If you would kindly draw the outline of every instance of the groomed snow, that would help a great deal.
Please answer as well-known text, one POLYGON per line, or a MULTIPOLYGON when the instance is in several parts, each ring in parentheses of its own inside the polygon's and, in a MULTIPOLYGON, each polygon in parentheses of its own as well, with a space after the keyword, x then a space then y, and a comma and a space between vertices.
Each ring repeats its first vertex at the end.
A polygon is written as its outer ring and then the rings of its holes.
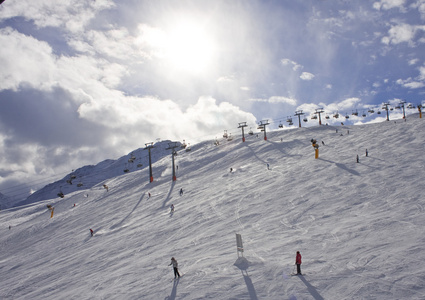
POLYGON ((245 144, 236 135, 232 141, 221 140, 219 147, 208 141, 193 146, 190 152, 180 150, 175 162, 178 166, 177 181, 172 182, 171 151, 153 164, 154 182, 150 183, 148 168, 102 178, 90 188, 67 193, 64 198, 41 198, 31 204, 0 211, 0 299, 316 299, 425 299, 425 218, 423 193, 425 181, 424 143, 425 139, 424 120, 414 113, 406 122, 399 120, 359 126, 321 126, 269 132, 267 142, 260 135, 247 136, 245 144), (292 276, 296 250, 302 253, 304 276, 292 276), (176 258, 184 277, 178 281, 173 281, 172 267, 168 265, 172 256, 176 258), (235 233, 242 234, 245 252, 238 260, 235 233), (311 139, 319 141, 319 159, 315 159, 311 139), (54 206, 54 218, 46 207, 47 203, 54 206), (175 204, 175 212, 170 214, 170 204, 175 204), (90 237, 89 228, 95 229, 95 235, 90 237), (109 192, 102 187, 106 182, 109 192), (178 195, 181 187, 185 194, 178 195), (364 156, 367 148, 370 156, 364 156), (356 163, 356 154, 361 162, 356 163))

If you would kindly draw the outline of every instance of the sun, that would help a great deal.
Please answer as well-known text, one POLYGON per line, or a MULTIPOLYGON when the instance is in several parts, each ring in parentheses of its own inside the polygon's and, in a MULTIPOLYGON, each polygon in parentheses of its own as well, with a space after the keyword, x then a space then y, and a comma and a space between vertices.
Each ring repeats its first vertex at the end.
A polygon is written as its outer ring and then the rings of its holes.
POLYGON ((205 30, 197 24, 189 22, 183 22, 170 29, 167 33, 167 40, 164 51, 164 57, 169 61, 170 65, 180 71, 186 71, 192 73, 199 73, 207 71, 211 66, 215 52, 215 46, 213 41, 205 30))

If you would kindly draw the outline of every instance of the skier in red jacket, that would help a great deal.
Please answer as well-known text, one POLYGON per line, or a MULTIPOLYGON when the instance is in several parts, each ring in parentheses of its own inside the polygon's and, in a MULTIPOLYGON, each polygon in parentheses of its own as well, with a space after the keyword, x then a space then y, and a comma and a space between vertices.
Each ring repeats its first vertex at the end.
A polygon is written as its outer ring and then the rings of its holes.
POLYGON ((301 272, 301 266, 302 260, 301 262, 302 257, 299 251, 297 251, 296 256, 296 260, 295 262, 297 266, 297 275, 302 275, 301 272))

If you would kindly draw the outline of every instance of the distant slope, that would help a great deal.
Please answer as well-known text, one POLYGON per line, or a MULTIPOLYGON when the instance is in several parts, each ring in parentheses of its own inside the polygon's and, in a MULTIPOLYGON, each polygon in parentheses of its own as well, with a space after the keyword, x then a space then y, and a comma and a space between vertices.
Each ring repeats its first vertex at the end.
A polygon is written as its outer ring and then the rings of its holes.
MULTIPOLYGON (((107 183, 108 179, 145 168, 149 166, 148 151, 144 148, 140 148, 116 160, 106 160, 101 162, 96 165, 86 166, 82 167, 67 175, 61 180, 50 184, 35 192, 24 201, 20 202, 18 205, 24 205, 47 199, 58 197, 58 193, 62 192, 65 195, 78 191, 88 189, 101 182, 107 183)), ((170 140, 154 143, 151 153, 152 164, 167 155, 171 155, 171 150, 166 150, 169 146, 170 140)), ((181 143, 179 142, 176 144, 180 147, 176 150, 180 149, 181 143)))

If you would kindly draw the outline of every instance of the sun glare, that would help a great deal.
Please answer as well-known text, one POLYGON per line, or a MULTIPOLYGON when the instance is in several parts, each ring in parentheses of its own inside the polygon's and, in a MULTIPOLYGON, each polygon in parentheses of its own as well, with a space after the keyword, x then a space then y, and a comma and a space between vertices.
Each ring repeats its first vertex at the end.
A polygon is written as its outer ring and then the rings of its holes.
POLYGON ((166 48, 164 52, 165 56, 169 61, 171 65, 179 70, 184 70, 193 73, 201 73, 207 71, 212 62, 215 50, 213 41, 208 36, 208 34, 194 24, 188 23, 183 23, 178 25, 167 33, 167 41, 166 48))

